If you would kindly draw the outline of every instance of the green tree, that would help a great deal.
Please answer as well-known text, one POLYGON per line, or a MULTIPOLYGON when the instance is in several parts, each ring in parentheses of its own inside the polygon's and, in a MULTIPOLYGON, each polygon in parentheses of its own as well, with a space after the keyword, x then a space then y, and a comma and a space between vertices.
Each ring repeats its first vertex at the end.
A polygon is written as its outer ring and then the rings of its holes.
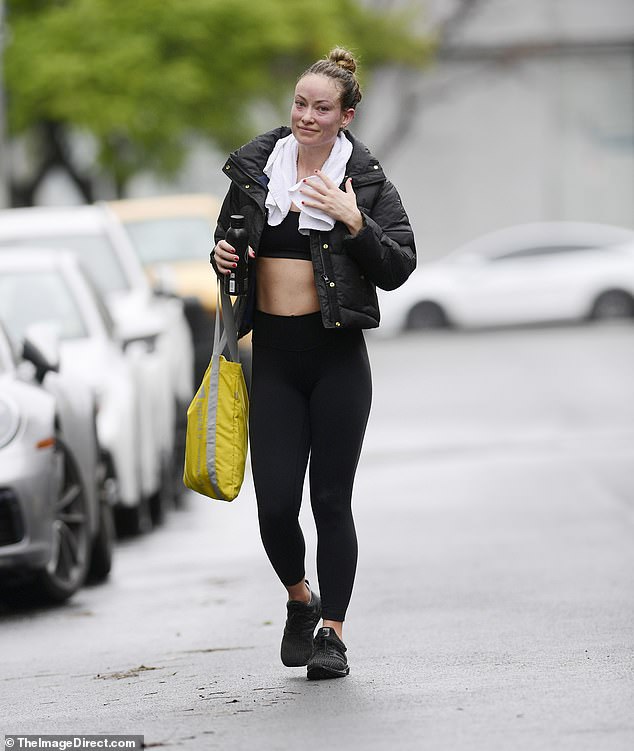
POLYGON ((71 147, 77 134, 90 134, 97 148, 95 168, 112 176, 118 195, 123 195, 130 177, 144 169, 164 176, 174 175, 182 164, 191 135, 201 136, 224 148, 232 148, 253 135, 259 102, 275 107, 286 117, 288 94, 298 72, 336 43, 351 47, 360 56, 365 72, 385 62, 420 66, 428 57, 430 43, 410 31, 412 15, 385 13, 367 8, 355 0, 106 0, 9 0, 6 70, 9 127, 11 135, 26 137, 35 169, 28 180, 12 185, 13 205, 31 205, 38 186, 52 168, 64 168, 88 202, 94 199, 93 173, 82 173, 71 147))

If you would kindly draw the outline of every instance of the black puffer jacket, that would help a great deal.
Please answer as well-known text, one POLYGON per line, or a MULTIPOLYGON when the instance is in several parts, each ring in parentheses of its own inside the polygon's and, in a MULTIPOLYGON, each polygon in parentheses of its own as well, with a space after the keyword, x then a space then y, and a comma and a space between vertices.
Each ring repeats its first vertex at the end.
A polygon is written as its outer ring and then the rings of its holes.
MULTIPOLYGON (((375 285, 386 290, 394 289, 404 283, 416 266, 416 253, 412 229, 396 189, 386 178, 378 162, 362 143, 346 132, 353 146, 343 183, 349 176, 365 226, 355 237, 350 236, 344 224, 337 222, 330 232, 310 231, 310 246, 323 323, 326 328, 372 328, 378 326, 380 317, 375 285)), ((266 220, 267 177, 263 173, 263 169, 277 141, 291 133, 289 127, 281 127, 259 136, 230 155, 223 169, 232 181, 221 210, 215 235, 216 243, 225 237, 232 214, 244 214, 249 232, 249 242, 257 254, 260 239, 266 220)), ((238 299, 235 310, 240 337, 251 329, 255 294, 255 282, 253 270, 248 295, 238 299)))

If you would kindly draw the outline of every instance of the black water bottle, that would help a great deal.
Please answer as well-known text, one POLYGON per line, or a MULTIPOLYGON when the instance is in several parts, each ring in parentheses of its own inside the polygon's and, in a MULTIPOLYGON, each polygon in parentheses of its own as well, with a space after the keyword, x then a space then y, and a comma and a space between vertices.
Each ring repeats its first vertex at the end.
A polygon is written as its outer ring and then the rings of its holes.
POLYGON ((242 215, 231 215, 230 226, 226 233, 225 240, 233 247, 238 258, 237 265, 224 279, 224 287, 225 293, 233 296, 246 295, 248 288, 248 235, 245 225, 245 217, 242 215))

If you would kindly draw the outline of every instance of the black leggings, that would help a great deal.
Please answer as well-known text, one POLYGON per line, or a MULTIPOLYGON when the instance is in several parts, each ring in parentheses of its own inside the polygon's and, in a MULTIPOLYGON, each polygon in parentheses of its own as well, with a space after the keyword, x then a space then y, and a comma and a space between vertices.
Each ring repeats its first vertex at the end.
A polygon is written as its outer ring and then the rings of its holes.
POLYGON ((311 504, 318 536, 317 565, 323 618, 343 622, 351 596, 357 563, 357 541, 351 506, 353 484, 370 408, 372 387, 368 356, 361 330, 324 329, 320 313, 292 317, 276 316, 256 311, 253 332, 253 351, 250 420, 250 448, 261 536, 267 554, 283 585, 296 584, 304 578, 305 543, 298 519, 305 473, 310 453, 309 479, 311 504))

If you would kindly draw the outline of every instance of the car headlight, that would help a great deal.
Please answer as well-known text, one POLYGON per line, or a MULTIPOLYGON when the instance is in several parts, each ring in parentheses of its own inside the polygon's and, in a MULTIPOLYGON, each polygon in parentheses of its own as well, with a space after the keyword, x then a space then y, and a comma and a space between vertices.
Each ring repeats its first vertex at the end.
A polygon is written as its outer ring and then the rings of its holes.
POLYGON ((20 422, 19 412, 17 406, 11 401, 4 397, 0 397, 0 448, 6 446, 16 435, 20 422))

